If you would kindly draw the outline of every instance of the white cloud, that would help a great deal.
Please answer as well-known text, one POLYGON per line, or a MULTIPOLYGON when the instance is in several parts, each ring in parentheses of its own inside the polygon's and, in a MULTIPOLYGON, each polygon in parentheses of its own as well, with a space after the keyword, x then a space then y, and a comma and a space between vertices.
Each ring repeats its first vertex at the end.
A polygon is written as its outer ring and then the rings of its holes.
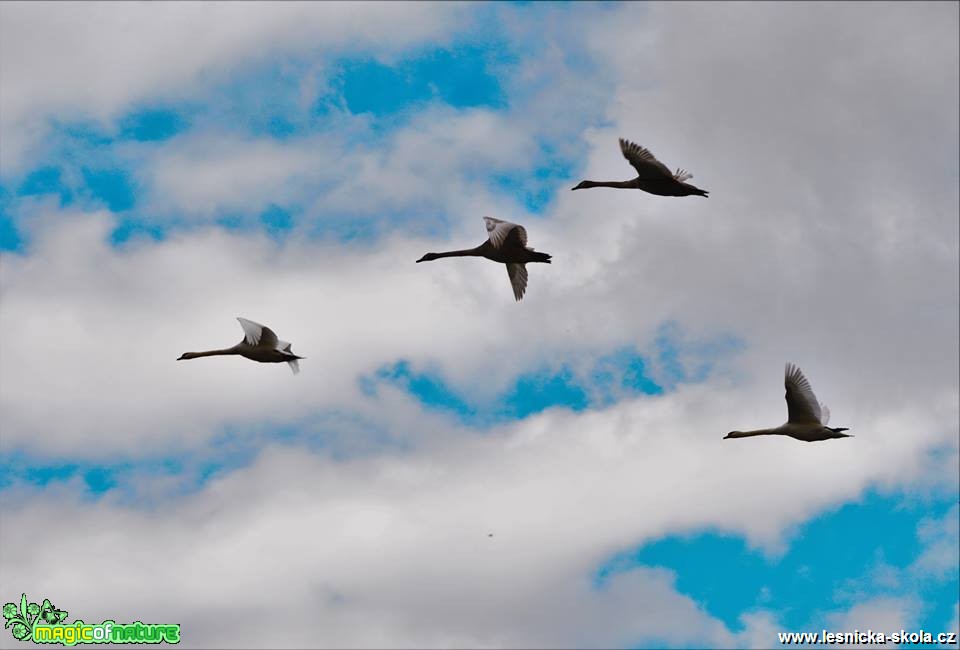
POLYGON ((43 133, 45 119, 52 117, 110 119, 136 102, 185 97, 199 92, 205 85, 250 64, 288 55, 308 56, 327 51, 373 51, 382 56, 393 56, 402 48, 428 41, 442 42, 461 23, 464 7, 456 5, 273 2, 129 3, 86 2, 54 7, 42 2, 24 2, 0 6, 0 114, 4 148, 3 167, 8 173, 43 133))
MULTIPOLYGON (((954 613, 952 621, 947 628, 947 632, 952 632, 956 634, 960 634, 960 601, 954 606, 954 613)), ((956 643, 952 645, 960 645, 960 643, 956 643)))
POLYGON ((515 208, 515 203, 493 194, 478 181, 494 171, 511 172, 530 166, 537 151, 533 133, 527 132, 504 114, 482 109, 456 111, 435 107, 416 115, 408 125, 382 137, 374 137, 363 118, 337 117, 350 137, 336 129, 321 134, 282 142, 267 138, 245 139, 222 133, 177 137, 154 151, 138 146, 129 154, 142 164, 142 175, 149 192, 145 210, 204 220, 224 212, 246 214, 258 212, 270 203, 303 205, 302 223, 331 221, 337 215, 357 216, 372 215, 385 219, 398 212, 459 213, 515 208), (367 144, 356 144, 359 135, 367 144))
MULTIPOLYGON (((883 597, 859 603, 847 610, 827 614, 825 628, 828 632, 847 633, 858 631, 863 633, 870 632, 888 634, 898 633, 902 630, 909 632, 917 631, 915 626, 917 603, 908 598, 896 598, 883 597)), ((864 638, 865 643, 839 644, 829 647, 854 648, 876 647, 864 638)))
MULTIPOLYGON (((296 448, 268 448, 253 466, 212 482, 199 495, 161 502, 145 511, 123 506, 110 494, 97 504, 78 502, 74 483, 6 506, 0 533, 4 549, 29 547, 41 557, 69 557, 72 562, 26 566, 7 559, 3 566, 4 584, 83 604, 85 617, 147 618, 183 622, 190 645, 296 646, 311 643, 309 620, 321 627, 318 644, 328 646, 622 646, 646 638, 729 647, 731 634, 674 590, 664 574, 642 568, 614 578, 605 592, 591 591, 590 575, 610 556, 651 538, 708 527, 744 535, 754 544, 779 549, 783 531, 837 502, 853 498, 879 479, 909 485, 926 450, 949 443, 950 437, 936 434, 956 411, 949 399, 937 412, 919 408, 857 423, 872 433, 851 445, 803 445, 784 439, 737 446, 721 439, 720 423, 751 408, 757 392, 703 385, 682 387, 669 397, 626 400, 606 410, 577 415, 559 408, 479 437, 406 409, 387 394, 379 404, 395 435, 411 439, 414 448, 336 463, 296 448), (283 613, 291 623, 279 637, 258 620, 264 594, 293 606, 283 613), (136 575, 151 580, 152 590, 144 590, 136 575), (906 426, 916 427, 916 437, 900 435, 906 426), (128 567, 156 567, 136 574, 128 567)), ((204 436, 205 408, 247 421, 259 403, 283 413, 311 395, 335 391, 342 378, 333 355, 313 355, 316 371, 293 378, 285 370, 235 363, 227 376, 216 366, 175 367, 172 353, 165 362, 181 375, 147 400, 136 394, 152 363, 118 383, 106 429, 132 437, 122 442, 81 427, 86 415, 75 410, 41 439, 69 450, 76 436, 99 454, 123 442, 141 450, 172 441, 166 430, 204 436), (153 440, 120 427, 128 401, 157 422, 153 440), (295 400, 282 397, 293 386, 295 400)), ((91 395, 103 380, 95 373, 85 377, 91 395)), ((102 423, 107 403, 88 406, 102 423)), ((60 389, 47 413, 61 410, 60 389)))
MULTIPOLYGON (((621 404, 609 412, 574 417, 557 410, 479 438, 441 438, 414 453, 336 463, 295 449, 268 449, 253 467, 212 482, 203 493, 144 512, 115 505, 109 496, 98 504, 83 504, 70 495, 72 485, 6 513, 2 530, 4 548, 29 547, 41 557, 70 557, 71 562, 28 566, 7 561, 3 580, 33 593, 56 593, 60 602, 83 602, 85 618, 151 616, 183 622, 190 645, 303 645, 311 626, 293 625, 279 638, 256 615, 265 592, 292 608, 282 614, 288 620, 317 622, 321 646, 436 645, 611 647, 651 637, 674 642, 729 646, 730 634, 687 599, 674 593, 671 579, 661 570, 640 568, 612 578, 603 590, 592 590, 590 576, 606 558, 641 539, 711 523, 727 528, 744 526, 762 538, 792 519, 808 515, 794 492, 751 490, 777 476, 785 484, 799 481, 831 458, 843 462, 865 451, 807 445, 774 468, 760 461, 774 450, 730 448, 715 435, 671 429, 679 413, 709 413, 710 390, 684 390, 675 402, 621 404), (147 548, 152 569, 128 571, 147 548), (154 588, 144 591, 139 579, 149 580, 154 588), (45 536, 31 535, 43 521, 45 536), (711 448, 712 463, 698 450, 711 448)), ((805 499, 816 500, 836 490, 820 482, 805 491, 805 499)))
POLYGON ((922 575, 930 575, 941 579, 948 576, 957 574, 960 559, 958 549, 960 545, 960 508, 955 504, 941 519, 928 519, 922 522, 918 530, 918 536, 920 540, 926 547, 925 551, 916 561, 911 568, 922 575))
POLYGON ((205 137, 199 141, 190 141, 180 147, 178 142, 158 152, 149 174, 159 204, 180 214, 202 213, 216 215, 220 212, 258 212, 272 202, 286 202, 291 198, 294 188, 305 180, 300 176, 308 169, 322 170, 328 162, 310 151, 321 143, 315 142, 289 147, 270 139, 249 141, 228 137, 205 137))
MULTIPOLYGON (((776 647, 779 638, 778 633, 786 631, 784 627, 770 611, 756 611, 743 614, 739 619, 744 625, 744 629, 736 635, 735 647, 752 648, 776 647)), ((734 647, 732 643, 730 647, 734 647)))
MULTIPOLYGON (((49 448, 52 441, 65 453, 96 442, 101 449, 167 445, 175 431, 190 430, 189 437, 203 440, 225 423, 253 419, 293 420, 320 408, 358 404, 357 378, 401 357, 443 371, 455 388, 483 396, 496 394, 521 371, 564 357, 575 358, 631 344, 647 351, 663 316, 677 315, 656 307, 655 295, 643 305, 613 301, 592 274, 577 271, 588 263, 555 243, 537 247, 559 256, 559 263, 531 268, 531 293, 520 306, 513 303, 504 269, 483 260, 456 260, 416 266, 413 261, 428 248, 442 248, 422 240, 395 237, 374 250, 294 241, 281 247, 261 236, 233 235, 209 230, 180 236, 164 243, 117 250, 106 244, 107 215, 50 218, 34 235, 35 248, 29 256, 6 256, 2 262, 3 301, 0 381, 7 447, 49 448), (284 369, 223 358, 174 363, 182 351, 224 346, 241 336, 232 318, 238 314, 268 323, 305 356, 304 374, 294 380, 284 369), (103 426, 103 413, 110 413, 110 426, 103 426), (43 350, 43 364, 37 363, 37 350, 43 350), (599 327, 591 314, 603 314, 599 327)), ((889 432, 918 451, 935 442, 948 443, 957 396, 952 386, 930 381, 909 387, 888 372, 890 360, 876 357, 857 370, 823 362, 831 373, 807 368, 822 399, 833 404, 838 423, 853 427, 862 437, 882 445, 889 426, 907 426, 911 436, 889 432), (866 371, 876 377, 867 391, 826 378, 866 371), (901 422, 899 414, 918 411, 918 423, 933 417, 933 431, 901 422), (887 399, 896 392, 911 399, 887 399)), ((718 433, 780 421, 784 416, 778 360, 768 360, 771 333, 753 329, 752 314, 744 313, 732 331, 761 347, 743 354, 750 368, 761 353, 765 358, 738 396, 745 402, 732 406, 709 429, 718 433)), ((681 323, 695 322, 700 305, 679 301, 681 323)), ((766 320, 789 330, 790 309, 771 311, 766 320)), ((851 310, 886 309, 866 299, 851 310)), ((479 218, 475 236, 464 235, 469 246, 483 238, 479 218)), ((530 230, 532 239, 548 229, 530 230)))

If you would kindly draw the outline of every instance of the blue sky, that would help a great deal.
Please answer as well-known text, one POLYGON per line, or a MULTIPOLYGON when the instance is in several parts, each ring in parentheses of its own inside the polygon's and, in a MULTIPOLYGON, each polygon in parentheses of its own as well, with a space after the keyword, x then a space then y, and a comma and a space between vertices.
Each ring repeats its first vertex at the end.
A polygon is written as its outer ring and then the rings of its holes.
MULTIPOLYGON (((220 85, 209 99, 178 102, 144 103, 115 117, 106 124, 64 116, 54 122, 36 167, 5 176, 1 188, 5 195, 44 198, 57 196, 61 206, 104 206, 117 216, 112 242, 120 245, 136 232, 161 239, 170 227, 185 226, 175 214, 156 214, 142 204, 147 192, 137 161, 130 158, 129 151, 161 146, 165 141, 207 128, 225 130, 243 138, 261 138, 281 142, 317 133, 333 132, 351 121, 356 142, 369 145, 403 128, 420 113, 435 107, 463 111, 480 108, 506 115, 511 109, 505 71, 518 64, 518 46, 507 41, 494 24, 485 24, 480 32, 464 36, 443 47, 419 47, 399 61, 385 63, 372 56, 346 55, 325 62, 329 69, 326 90, 307 103, 297 101, 304 63, 296 60, 266 61, 247 73, 220 85)), ((478 180, 511 197, 535 214, 548 207, 555 181, 572 179, 572 160, 562 157, 550 141, 537 142, 543 155, 532 169, 477 169, 478 180)), ((304 209, 295 203, 271 205, 253 220, 227 212, 219 214, 217 223, 229 228, 263 228, 273 233, 289 229, 304 209)), ((18 250, 27 242, 14 216, 4 214, 3 250, 18 250)), ((344 214, 351 225, 333 231, 335 236, 352 239, 358 226, 370 237, 381 229, 364 229, 360 215, 344 214)))
POLYGON ((0 240, 5 304, 0 452, 5 588, 89 599, 89 616, 184 617, 194 643, 306 643, 297 625, 283 639, 220 636, 187 612, 169 581, 141 601, 118 582, 89 595, 45 569, 29 572, 11 560, 11 550, 28 539, 92 567, 101 542, 84 517, 117 531, 108 544, 118 558, 172 563, 170 575, 222 586, 224 600, 295 592, 329 624, 328 646, 441 645, 676 647, 774 647, 761 618, 783 632, 874 625, 941 631, 957 623, 956 358, 957 291, 933 283, 956 267, 954 186, 936 188, 883 162, 874 136, 929 109, 917 137, 896 142, 910 170, 957 154, 924 145, 956 119, 956 43, 941 29, 956 23, 956 7, 928 5, 915 16, 894 5, 867 16, 855 9, 745 8, 730 40, 693 6, 551 3, 407 5, 411 18, 386 7, 282 6, 274 13, 231 4, 198 18, 198 5, 160 8, 160 33, 216 18, 218 39, 161 63, 135 64, 152 47, 145 8, 103 6, 67 35, 43 5, 24 5, 8 22, 76 47, 75 68, 57 69, 56 56, 9 37, 0 58, 32 60, 31 77, 6 68, 6 132, 18 135, 0 174, 0 240), (784 416, 779 370, 787 359, 799 361, 854 439, 808 445, 791 441, 720 441, 725 431, 775 425, 784 416), (525 224, 533 247, 553 253, 554 264, 531 267, 529 296, 515 305, 502 270, 481 259, 412 263, 423 252, 477 245, 486 213, 525 224), (622 180, 632 174, 615 145, 618 136, 636 139, 715 190, 708 202, 601 191, 569 192, 580 178, 622 180), (240 337, 235 315, 264 320, 306 357, 301 376, 234 358, 173 363, 182 350, 221 347, 240 337), (904 20, 948 70, 921 70, 881 36, 904 20), (207 560, 221 542, 243 559, 274 547, 269 567, 235 583, 207 560), (843 161, 855 149, 868 160, 839 192, 828 160, 843 161), (497 530, 495 552, 457 537, 474 524, 497 530), (30 512, 50 514, 71 536, 43 532, 30 512), (791 106, 785 89, 813 83, 809 105, 791 106), (793 55, 823 29, 823 51, 807 61, 793 55), (785 44, 768 62, 757 56, 768 36, 785 44), (424 585, 407 599, 396 595, 412 575, 424 585), (915 86, 909 98, 886 96, 906 78, 915 86), (340 610, 313 593, 345 593, 340 610), (83 75, 100 91, 92 95, 72 80, 83 75), (98 41, 119 67, 101 66, 98 41), (849 127, 858 111, 871 117, 860 130, 849 127), (756 95, 756 79, 772 81, 770 93, 756 95))
POLYGON ((946 499, 917 502, 904 495, 869 492, 860 499, 823 514, 791 531, 789 544, 782 554, 770 555, 749 547, 742 538, 711 531, 663 538, 616 557, 598 570, 596 581, 601 586, 615 574, 637 565, 666 567, 676 573, 678 589, 696 599, 705 609, 735 629, 743 626, 740 615, 753 609, 776 608, 789 630, 808 629, 815 620, 825 620, 825 614, 851 600, 850 592, 860 589, 893 596, 916 594, 924 604, 919 615, 919 626, 927 630, 940 629, 953 613, 950 602, 958 587, 956 575, 912 575, 906 583, 884 583, 876 577, 877 569, 906 572, 925 548, 917 530, 927 518, 956 517, 955 505, 946 499))

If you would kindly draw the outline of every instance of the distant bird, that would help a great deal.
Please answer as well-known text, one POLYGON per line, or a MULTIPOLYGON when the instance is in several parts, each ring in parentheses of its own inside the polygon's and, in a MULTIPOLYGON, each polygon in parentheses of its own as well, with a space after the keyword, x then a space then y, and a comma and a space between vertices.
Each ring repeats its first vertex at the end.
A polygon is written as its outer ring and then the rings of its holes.
POLYGON ((294 374, 299 373, 299 367, 298 360, 305 358, 294 354, 291 350, 291 343, 279 340, 277 336, 270 328, 239 316, 237 319, 243 328, 245 336, 241 342, 230 348, 200 352, 188 352, 181 355, 177 360, 184 360, 207 356, 226 355, 239 355, 252 360, 265 363, 287 362, 294 374))
POLYGON ((647 149, 620 137, 619 141, 622 154, 636 170, 638 175, 634 180, 622 181, 600 182, 584 180, 571 190, 585 189, 596 187, 606 187, 639 189, 652 194, 664 196, 681 196, 696 195, 707 197, 709 192, 698 188, 685 182, 694 176, 679 167, 676 173, 671 173, 668 167, 662 163, 647 149))
POLYGON ((426 253, 417 263, 434 260, 445 257, 476 256, 505 264, 516 301, 520 301, 524 295, 528 278, 525 264, 534 262, 551 263, 551 255, 527 247, 527 233, 523 226, 489 217, 483 217, 488 234, 488 240, 475 248, 441 253, 426 253))
POLYGON ((810 442, 854 436, 842 433, 849 428, 831 428, 826 426, 830 416, 829 409, 818 402, 809 383, 797 366, 787 363, 785 371, 785 397, 788 408, 788 422, 776 428, 747 431, 733 431, 727 434, 724 439, 749 437, 763 435, 786 435, 802 441, 810 442))

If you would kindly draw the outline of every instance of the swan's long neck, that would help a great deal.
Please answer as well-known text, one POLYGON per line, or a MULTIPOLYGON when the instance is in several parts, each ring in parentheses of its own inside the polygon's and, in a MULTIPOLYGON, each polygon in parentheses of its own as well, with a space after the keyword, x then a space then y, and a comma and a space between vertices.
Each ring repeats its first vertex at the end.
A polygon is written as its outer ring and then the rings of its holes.
POLYGON ((636 188, 636 182, 631 180, 625 181, 592 181, 586 180, 581 183, 582 188, 604 187, 619 188, 636 188))
POLYGON ((184 359, 190 359, 202 357, 224 355, 231 355, 240 354, 236 347, 230 347, 232 348, 214 350, 199 352, 188 352, 183 354, 181 358, 184 359))
POLYGON ((471 249, 460 250, 438 253, 434 255, 437 258, 467 256, 482 256, 481 246, 471 249))
POLYGON ((741 438, 764 435, 782 435, 782 431, 775 428, 769 429, 763 429, 747 431, 734 431, 729 433, 726 437, 729 438, 741 438))

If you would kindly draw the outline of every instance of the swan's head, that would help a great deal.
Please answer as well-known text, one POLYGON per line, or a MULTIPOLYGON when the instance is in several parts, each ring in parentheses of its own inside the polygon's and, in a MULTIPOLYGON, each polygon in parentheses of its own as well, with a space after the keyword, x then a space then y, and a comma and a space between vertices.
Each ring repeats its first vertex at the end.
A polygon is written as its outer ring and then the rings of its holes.
POLYGON ((574 190, 583 189, 594 187, 590 183, 590 181, 581 181, 578 185, 570 189, 574 190))
POLYGON ((426 253, 423 257, 416 261, 418 263, 426 261, 432 261, 438 259, 438 255, 435 253, 426 253))
POLYGON ((730 431, 725 437, 724 435, 724 439, 738 438, 742 436, 742 432, 738 431, 730 431))
POLYGON ((188 360, 194 358, 194 353, 191 353, 187 352, 189 353, 184 353, 176 360, 188 360))

